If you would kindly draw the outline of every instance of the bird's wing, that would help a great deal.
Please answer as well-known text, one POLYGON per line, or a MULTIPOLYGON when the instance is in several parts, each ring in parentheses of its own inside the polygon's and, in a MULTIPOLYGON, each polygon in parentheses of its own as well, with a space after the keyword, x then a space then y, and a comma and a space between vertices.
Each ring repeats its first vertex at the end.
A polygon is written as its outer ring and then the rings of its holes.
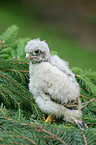
POLYGON ((65 61, 61 59, 56 55, 52 56, 51 56, 49 61, 52 65, 57 67, 59 69, 65 73, 71 76, 75 77, 75 76, 69 68, 68 66, 68 62, 65 61))
POLYGON ((80 101, 79 103, 79 98, 73 99, 67 102, 68 103, 64 103, 62 104, 60 100, 56 98, 57 99, 53 99, 49 93, 45 92, 45 96, 46 95, 50 96, 51 101, 57 104, 62 105, 66 108, 70 110, 78 110, 79 105, 80 101))
POLYGON ((74 100, 74 99, 71 100, 67 103, 61 104, 60 101, 54 100, 52 97, 51 99, 52 101, 59 104, 63 105, 65 107, 70 110, 78 110, 78 107, 79 103, 78 99, 74 100))

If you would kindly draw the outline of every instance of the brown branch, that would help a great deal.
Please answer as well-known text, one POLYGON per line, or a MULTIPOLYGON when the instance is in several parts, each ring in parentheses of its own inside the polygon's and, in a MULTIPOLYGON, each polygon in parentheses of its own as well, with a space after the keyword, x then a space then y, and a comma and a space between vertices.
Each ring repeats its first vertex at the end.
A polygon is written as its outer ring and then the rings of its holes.
POLYGON ((5 99, 6 100, 7 100, 4 94, 0 91, 0 92, 5 99))
POLYGON ((25 62, 27 63, 15 62, 10 62, 8 63, 17 64, 25 64, 29 65, 29 63, 25 62))
POLYGON ((85 145, 87 145, 87 141, 85 136, 82 131, 80 133, 82 134, 84 139, 85 145))
POLYGON ((12 71, 19 72, 17 71, 29 73, 29 71, 25 70, 15 70, 11 69, 8 71, 12 71))
POLYGON ((86 80, 87 79, 85 79, 81 76, 76 74, 75 76, 80 78, 86 82, 86 83, 89 87, 89 89, 90 87, 92 91, 94 89, 92 88, 91 88, 86 80))
POLYGON ((5 117, 5 115, 4 111, 0 108, 0 110, 4 115, 5 117))
POLYGON ((45 130, 46 129, 41 128, 43 129, 40 130, 52 136, 52 137, 50 138, 59 140, 62 144, 67 145, 63 140, 56 135, 50 132, 45 130))
POLYGON ((23 136, 17 135, 8 135, 8 137, 17 137, 25 139, 31 142, 35 145, 36 145, 38 144, 31 139, 23 136))
POLYGON ((20 113, 21 115, 20 107, 20 103, 18 103, 19 115, 19 121, 20 119, 20 113))
MULTIPOLYGON (((81 95, 79 95, 83 98, 89 99, 91 99, 85 96, 81 95)), ((95 101, 96 103, 96 100, 92 100, 95 101)), ((96 98, 95 96, 94 98, 96 98)))
POLYGON ((84 102, 87 103, 80 109, 84 109, 90 102, 94 101, 95 98, 92 99, 91 98, 88 102, 84 102))
MULTIPOLYGON (((26 100, 34 107, 37 113, 40 120, 41 121, 42 120, 38 112, 38 111, 33 103, 22 95, 18 93, 17 92, 10 89, 13 93, 14 92, 25 99, 26 100)), ((31 95, 30 98, 32 99, 31 95)))
POLYGON ((27 94, 29 93, 26 93, 26 91, 19 86, 11 80, 3 75, 0 74, 0 77, 1 75, 4 79, 5 78, 16 86, 21 89, 21 90, 27 94))
POLYGON ((17 122, 17 121, 10 118, 4 116, 0 116, 0 118, 3 118, 10 121, 17 122))
POLYGON ((3 91, 5 92, 13 99, 18 106, 19 112, 19 121, 20 119, 20 104, 15 100, 13 96, 12 96, 7 92, 4 90, 3 91))
POLYGON ((5 140, 2 138, 0 138, 0 140, 5 140))
POLYGON ((89 99, 91 99, 83 95, 79 95, 83 98, 89 99))
MULTIPOLYGON (((35 131, 42 132, 43 132, 51 136, 52 139, 56 139, 59 140, 62 144, 67 145, 67 143, 66 143, 60 138, 55 134, 52 133, 46 130, 42 127, 42 128, 34 126, 30 124, 22 123, 19 124, 32 127, 36 129, 35 131)), ((6 117, 0 116, 0 118, 3 118, 14 122, 18 122, 14 120, 6 117)), ((32 131, 33 131, 33 130, 32 129, 32 131)))
POLYGON ((11 141, 6 141, 8 142, 15 145, 15 144, 20 145, 25 145, 22 143, 15 142, 10 140, 11 141))

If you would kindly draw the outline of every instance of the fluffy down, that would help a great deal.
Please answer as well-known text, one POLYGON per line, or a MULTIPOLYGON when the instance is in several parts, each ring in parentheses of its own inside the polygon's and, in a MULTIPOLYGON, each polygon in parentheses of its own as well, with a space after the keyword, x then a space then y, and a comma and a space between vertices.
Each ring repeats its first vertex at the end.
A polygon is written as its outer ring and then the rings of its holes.
POLYGON ((61 117, 66 121, 78 123, 76 122, 82 122, 81 102, 79 98, 80 94, 80 90, 79 85, 76 81, 75 76, 69 68, 68 65, 68 63, 61 59, 56 55, 52 56, 50 54, 49 48, 46 42, 44 41, 40 41, 39 39, 35 39, 30 41, 29 41, 25 48, 25 52, 29 55, 30 61, 29 71, 30 75, 29 89, 30 91, 33 95, 35 100, 42 112, 46 113, 47 114, 56 116, 57 118, 61 118, 61 117), (37 52, 37 50, 41 50, 37 52), (73 102, 75 102, 75 106, 73 102))

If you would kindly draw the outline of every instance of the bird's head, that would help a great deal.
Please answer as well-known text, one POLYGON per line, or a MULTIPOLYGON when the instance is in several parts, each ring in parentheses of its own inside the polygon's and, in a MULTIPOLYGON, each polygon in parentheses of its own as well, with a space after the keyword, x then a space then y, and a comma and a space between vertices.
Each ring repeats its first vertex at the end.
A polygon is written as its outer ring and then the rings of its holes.
POLYGON ((44 41, 40 41, 40 39, 34 39, 30 41, 29 41, 25 47, 26 57, 26 59, 31 59, 32 63, 38 63, 44 61, 48 61, 48 59, 50 55, 49 48, 46 42, 44 41))

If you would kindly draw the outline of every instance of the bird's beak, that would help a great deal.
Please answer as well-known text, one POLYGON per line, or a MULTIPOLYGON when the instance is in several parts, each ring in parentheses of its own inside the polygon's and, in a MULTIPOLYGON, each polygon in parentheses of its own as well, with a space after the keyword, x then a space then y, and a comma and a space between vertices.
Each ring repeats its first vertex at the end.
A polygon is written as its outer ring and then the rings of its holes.
POLYGON ((24 58, 29 59, 30 58, 30 54, 28 53, 26 53, 26 57, 24 58))

